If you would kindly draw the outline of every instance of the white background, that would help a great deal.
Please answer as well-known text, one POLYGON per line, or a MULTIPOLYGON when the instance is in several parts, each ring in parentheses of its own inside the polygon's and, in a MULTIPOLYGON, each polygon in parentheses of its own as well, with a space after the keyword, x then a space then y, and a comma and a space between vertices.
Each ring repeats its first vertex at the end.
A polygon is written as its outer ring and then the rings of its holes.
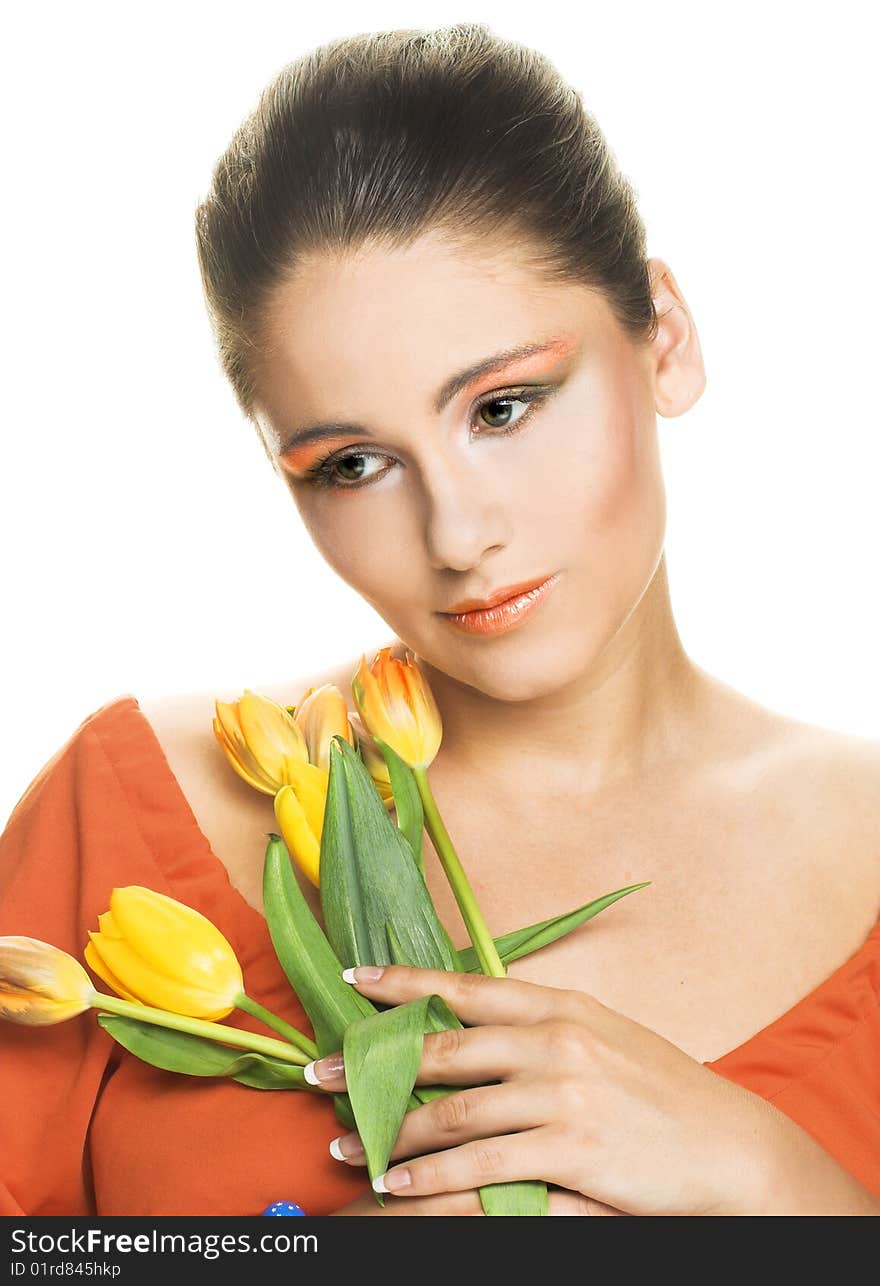
POLYGON ((828 726, 880 737, 876 555, 880 535, 877 358, 880 286, 876 144, 879 120, 872 5, 641 3, 558 5, 386 3, 212 3, 18 5, 6 15, 3 62, 3 426, 0 441, 3 711, 0 823, 40 767, 87 714, 114 697, 207 690, 226 699, 330 665, 387 636, 387 626, 320 561, 250 425, 243 420, 215 361, 196 265, 192 217, 216 159, 263 86, 284 63, 327 39, 359 31, 475 20, 544 51, 583 95, 639 196, 650 252, 668 260, 695 318, 707 366, 707 392, 685 418, 659 421, 669 506, 667 552, 674 607, 685 647, 698 663, 767 706, 828 726))

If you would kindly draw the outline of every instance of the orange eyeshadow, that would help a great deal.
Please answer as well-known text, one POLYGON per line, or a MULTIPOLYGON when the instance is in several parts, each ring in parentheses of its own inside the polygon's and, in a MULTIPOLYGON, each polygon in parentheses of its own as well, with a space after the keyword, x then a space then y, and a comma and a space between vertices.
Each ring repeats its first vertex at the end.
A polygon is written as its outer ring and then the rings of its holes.
POLYGON ((339 447, 350 441, 350 437, 341 436, 334 439, 325 439, 320 442, 307 443, 300 446, 291 446, 281 457, 285 465, 295 472, 304 473, 308 471, 315 462, 339 447))
MULTIPOLYGON (((466 392, 475 385, 490 379, 497 382, 507 372, 514 372, 525 379, 535 372, 546 371, 548 356, 555 355, 560 360, 571 353, 577 346, 577 340, 574 338, 557 341, 547 347, 541 352, 528 357, 519 357, 497 367, 491 372, 481 374, 467 384, 461 392, 466 392)), ((507 382, 516 384, 517 380, 512 379, 507 382)))

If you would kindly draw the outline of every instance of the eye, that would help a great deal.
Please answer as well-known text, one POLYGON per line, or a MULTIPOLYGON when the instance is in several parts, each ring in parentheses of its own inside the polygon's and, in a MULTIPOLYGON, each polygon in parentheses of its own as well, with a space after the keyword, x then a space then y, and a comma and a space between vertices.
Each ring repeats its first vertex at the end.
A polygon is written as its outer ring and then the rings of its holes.
POLYGON ((371 478, 375 474, 367 469, 367 461, 381 461, 384 457, 362 453, 351 452, 336 458, 331 462, 335 476, 348 483, 356 483, 371 478))
POLYGON ((307 471, 304 477, 304 481, 318 486, 353 489, 370 484, 383 475, 386 470, 389 457, 378 453, 349 449, 337 455, 331 455, 320 461, 307 471), (367 462, 375 462, 377 467, 370 469, 367 462))
POLYGON ((476 426, 512 431, 514 427, 527 418, 532 410, 531 403, 538 403, 548 395, 548 391, 541 389, 530 389, 512 393, 496 394, 486 399, 476 409, 476 426), (512 414, 519 406, 519 415, 512 414))
POLYGON ((509 399, 495 398, 480 407, 479 416, 489 427, 496 428, 507 427, 511 422, 511 415, 514 409, 515 399, 509 399))

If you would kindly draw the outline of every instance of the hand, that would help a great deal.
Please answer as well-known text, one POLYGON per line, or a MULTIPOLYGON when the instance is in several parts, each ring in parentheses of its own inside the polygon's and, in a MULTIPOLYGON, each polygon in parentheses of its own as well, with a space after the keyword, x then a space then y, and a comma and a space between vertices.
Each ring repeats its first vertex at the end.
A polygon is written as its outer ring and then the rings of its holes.
MULTIPOLYGON (((390 1169, 383 1178, 396 1198, 410 1200, 477 1189, 483 1184, 537 1178, 603 1204, 608 1213, 663 1214, 760 1213, 761 1164, 794 1124, 765 1101, 706 1068, 666 1039, 582 992, 542 986, 510 979, 386 965, 379 981, 356 981, 357 990, 379 1004, 398 1004, 432 993, 440 994, 467 1027, 426 1035, 416 1083, 473 1086, 407 1112, 391 1159, 412 1158, 407 1165, 390 1169), (397 1175, 407 1178, 406 1186, 392 1188, 397 1175)), ((344 1071, 323 1077, 322 1066, 342 1058, 338 1053, 314 1065, 321 1087, 333 1091, 345 1089, 344 1071)), ((363 1152, 345 1160, 364 1164, 363 1152)))

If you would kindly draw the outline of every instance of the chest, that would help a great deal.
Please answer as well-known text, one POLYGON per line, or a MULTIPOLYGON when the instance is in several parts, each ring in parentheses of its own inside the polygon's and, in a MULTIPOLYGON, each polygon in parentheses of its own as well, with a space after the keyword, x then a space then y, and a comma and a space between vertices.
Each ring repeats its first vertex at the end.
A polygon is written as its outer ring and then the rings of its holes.
MULTIPOLYGON (((793 785, 787 803, 775 792, 742 780, 644 792, 638 802, 609 799, 604 806, 544 809, 523 795, 520 807, 490 812, 458 805, 450 793, 440 807, 456 842, 493 937, 564 912, 625 886, 648 881, 561 940, 508 966, 511 976, 541 985, 582 990, 667 1038, 702 1063, 718 1060, 798 1003, 861 947, 877 918, 880 883, 876 854, 847 849, 846 822, 824 799, 810 800, 793 785)), ((434 902, 457 947, 469 940, 439 860, 426 838, 427 879, 434 902)))
MULTIPOLYGON (((526 792, 505 806, 438 779, 434 784, 437 800, 493 937, 568 911, 614 890, 647 880, 651 884, 619 900, 562 940, 509 965, 510 976, 541 985, 583 990, 670 1040, 700 1062, 715 1061, 797 1004, 860 948, 877 918, 880 878, 876 857, 849 844, 845 819, 823 796, 741 781, 641 792, 638 799, 609 798, 600 805, 544 805, 526 792)), ((250 796, 250 808, 237 810, 233 824, 209 836, 236 889, 260 910, 260 878, 267 830, 276 829, 269 799, 250 796)), ((440 862, 425 836, 426 878, 435 906, 456 947, 466 946, 469 939, 440 862)), ((318 891, 299 878, 308 901, 320 920, 318 891)))

